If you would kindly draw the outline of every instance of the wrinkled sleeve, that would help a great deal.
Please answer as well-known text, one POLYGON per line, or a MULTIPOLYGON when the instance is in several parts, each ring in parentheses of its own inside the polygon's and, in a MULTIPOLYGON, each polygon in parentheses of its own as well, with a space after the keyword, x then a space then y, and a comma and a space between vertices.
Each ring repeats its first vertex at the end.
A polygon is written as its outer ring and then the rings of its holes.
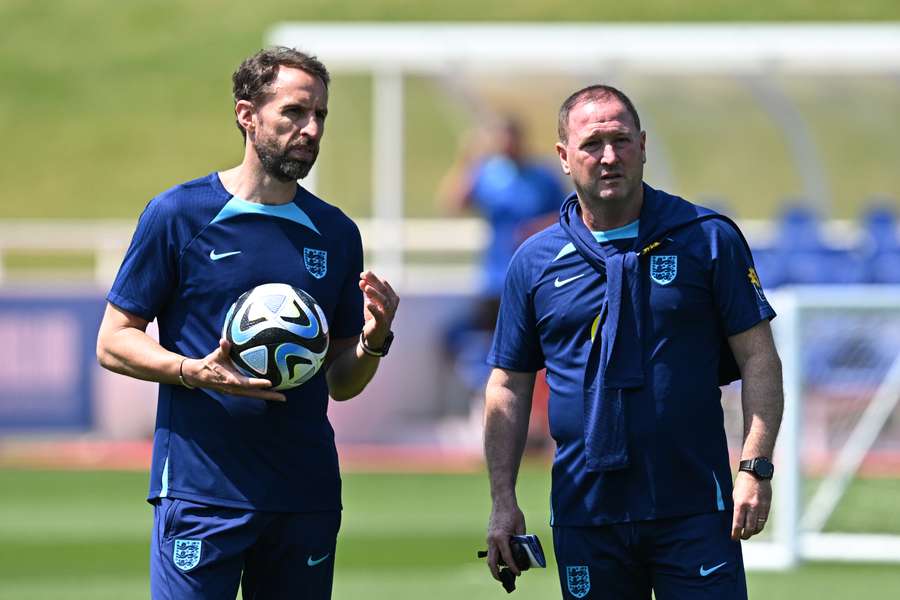
POLYGON ((544 359, 536 323, 533 299, 532 279, 527 259, 527 245, 520 248, 514 256, 507 272, 491 349, 487 359, 488 365, 513 371, 536 372, 544 367, 544 359))
POLYGON ((174 237, 173 216, 163 203, 157 199, 150 202, 141 215, 131 242, 107 298, 111 304, 150 321, 162 312, 177 283, 178 244, 174 237))
POLYGON ((344 338, 358 336, 362 330, 364 318, 363 313, 363 294, 358 285, 360 274, 363 270, 363 253, 361 237, 358 228, 354 227, 348 243, 350 247, 348 261, 348 269, 343 281, 338 300, 330 326, 330 337, 335 338, 344 338))
POLYGON ((776 314, 767 300, 755 269, 750 251, 739 232, 730 223, 716 222, 712 234, 713 287, 715 304, 726 335, 731 336, 749 329, 760 321, 774 318, 776 314))

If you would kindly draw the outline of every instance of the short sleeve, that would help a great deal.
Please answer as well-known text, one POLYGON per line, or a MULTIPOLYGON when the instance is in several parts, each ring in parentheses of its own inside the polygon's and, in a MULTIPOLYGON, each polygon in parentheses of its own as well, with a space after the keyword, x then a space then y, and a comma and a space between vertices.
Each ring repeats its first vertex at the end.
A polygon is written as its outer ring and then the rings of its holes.
POLYGON ((363 253, 361 237, 358 229, 354 225, 352 235, 348 235, 348 247, 347 272, 342 283, 330 328, 330 337, 335 338, 345 338, 358 336, 362 330, 364 322, 363 309, 363 295, 358 284, 360 274, 363 270, 363 253))
POLYGON ((723 222, 713 222, 711 251, 713 264, 712 274, 715 303, 726 335, 731 336, 747 330, 761 321, 774 318, 775 313, 767 300, 755 269, 750 251, 741 235, 731 224, 723 222))
POLYGON ((174 238, 174 228, 171 220, 173 216, 160 199, 151 201, 140 216, 133 238, 107 298, 111 304, 150 321, 161 313, 177 284, 178 243, 174 238))
POLYGON ((514 371, 535 372, 544 367, 544 358, 537 329, 533 299, 532 279, 527 259, 527 244, 514 255, 507 272, 491 349, 487 359, 489 365, 514 371))

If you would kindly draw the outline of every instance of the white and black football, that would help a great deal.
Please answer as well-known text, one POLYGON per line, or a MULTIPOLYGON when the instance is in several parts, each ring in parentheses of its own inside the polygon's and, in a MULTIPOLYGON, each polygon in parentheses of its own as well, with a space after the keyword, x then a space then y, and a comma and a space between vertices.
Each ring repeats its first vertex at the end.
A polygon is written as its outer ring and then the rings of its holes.
POLYGON ((273 385, 271 389, 284 390, 299 386, 314 376, 322 365, 329 345, 328 326, 324 313, 313 297, 301 289, 282 283, 270 283, 257 286, 241 295, 228 311, 223 328, 223 335, 231 344, 230 356, 235 365, 248 376, 268 379, 273 385))

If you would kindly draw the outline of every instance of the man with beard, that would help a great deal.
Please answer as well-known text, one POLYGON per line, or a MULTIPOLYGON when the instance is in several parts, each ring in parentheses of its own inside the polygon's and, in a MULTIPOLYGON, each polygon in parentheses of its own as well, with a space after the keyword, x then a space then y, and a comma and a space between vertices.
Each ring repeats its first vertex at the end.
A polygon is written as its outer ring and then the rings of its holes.
POLYGON ((344 401, 358 394, 373 376, 393 337, 390 328, 399 300, 389 283, 364 268, 359 230, 347 216, 298 185, 316 160, 327 111, 329 74, 316 58, 290 48, 273 48, 245 59, 233 76, 236 120, 245 142, 243 162, 236 167, 179 185, 154 198, 146 207, 112 289, 98 337, 98 361, 114 372, 161 383, 148 499, 154 507, 151 560, 151 594, 154 599, 234 599, 240 583, 245 598, 330 598, 340 515, 340 481, 333 431, 326 415, 328 396, 344 401), (243 376, 228 358, 229 344, 219 338, 227 310, 239 295, 259 284, 283 282, 308 291, 323 309, 330 328, 331 342, 324 368, 302 386, 280 393, 269 389, 270 381, 243 376), (145 335, 146 326, 158 319, 160 343, 145 335))

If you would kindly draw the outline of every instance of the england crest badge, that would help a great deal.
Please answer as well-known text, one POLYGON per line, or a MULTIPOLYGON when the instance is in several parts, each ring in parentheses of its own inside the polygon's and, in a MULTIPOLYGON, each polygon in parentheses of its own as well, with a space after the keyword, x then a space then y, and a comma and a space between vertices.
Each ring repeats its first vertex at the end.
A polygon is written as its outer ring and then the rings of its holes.
POLYGON ((653 255, 650 261, 650 276, 653 281, 661 285, 666 285, 672 282, 676 278, 677 272, 677 256, 673 255, 653 255))
POLYGON ((201 540, 196 540, 176 539, 174 544, 173 561, 176 567, 183 571, 187 571, 194 568, 199 564, 201 556, 201 540))
POLYGON ((588 566, 567 566, 566 571, 567 587, 569 592, 576 598, 582 598, 587 595, 591 587, 589 572, 588 566))
POLYGON ((327 251, 309 248, 304 248, 303 255, 304 259, 304 263, 309 273, 318 279, 322 279, 327 274, 327 251))

